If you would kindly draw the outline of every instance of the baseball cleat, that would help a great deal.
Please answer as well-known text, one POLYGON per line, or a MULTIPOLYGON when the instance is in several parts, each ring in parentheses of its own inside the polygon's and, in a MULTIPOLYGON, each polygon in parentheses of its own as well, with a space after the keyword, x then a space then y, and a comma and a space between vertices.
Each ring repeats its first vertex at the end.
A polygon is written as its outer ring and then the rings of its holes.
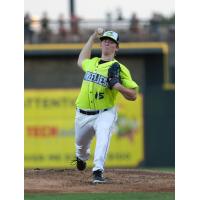
POLYGON ((106 183, 106 181, 104 177, 102 176, 103 174, 101 170, 97 170, 93 172, 93 183, 106 183))
POLYGON ((77 157, 76 156, 76 161, 75 159, 77 169, 81 171, 85 169, 86 167, 86 163, 87 162, 83 161, 77 157))

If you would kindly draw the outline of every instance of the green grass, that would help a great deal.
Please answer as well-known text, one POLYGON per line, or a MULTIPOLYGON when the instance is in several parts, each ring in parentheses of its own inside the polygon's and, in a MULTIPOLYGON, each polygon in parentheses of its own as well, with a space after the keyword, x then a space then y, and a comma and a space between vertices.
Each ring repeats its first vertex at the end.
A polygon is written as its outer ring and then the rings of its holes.
POLYGON ((135 192, 133 193, 89 193, 91 194, 85 193, 63 194, 51 194, 53 195, 47 194, 49 195, 43 194, 25 194, 25 200, 173 200, 175 199, 175 195, 174 192, 158 192, 160 193, 154 192, 135 192))
POLYGON ((148 168, 139 168, 137 169, 146 170, 151 170, 159 172, 173 172, 171 173, 175 172, 175 168, 173 167, 161 167, 157 168, 151 167, 153 168, 150 167, 148 168))

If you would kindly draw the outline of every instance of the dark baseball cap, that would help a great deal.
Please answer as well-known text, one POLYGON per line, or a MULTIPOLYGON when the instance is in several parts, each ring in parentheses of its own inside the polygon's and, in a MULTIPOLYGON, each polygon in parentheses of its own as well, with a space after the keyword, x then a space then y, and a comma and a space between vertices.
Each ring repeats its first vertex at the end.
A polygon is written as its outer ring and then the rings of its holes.
POLYGON ((108 38, 112 40, 116 43, 119 44, 119 34, 113 31, 108 31, 104 32, 104 33, 100 38, 101 41, 104 39, 108 38))

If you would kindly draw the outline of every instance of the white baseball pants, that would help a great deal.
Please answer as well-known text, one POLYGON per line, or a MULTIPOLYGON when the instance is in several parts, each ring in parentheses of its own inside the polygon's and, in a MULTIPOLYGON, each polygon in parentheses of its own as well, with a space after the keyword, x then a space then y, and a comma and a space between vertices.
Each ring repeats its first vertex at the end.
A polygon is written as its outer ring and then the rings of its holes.
POLYGON ((112 131, 117 120, 117 112, 115 107, 114 107, 112 108, 111 108, 106 111, 100 111, 100 113, 99 114, 91 115, 82 114, 78 109, 76 110, 75 125, 75 132, 76 152, 76 156, 82 160, 85 161, 89 159, 90 153, 90 145, 93 138, 96 134, 96 144, 94 156, 94 164, 93 171, 99 170, 99 169, 103 171, 104 169, 104 164, 109 147, 112 131))

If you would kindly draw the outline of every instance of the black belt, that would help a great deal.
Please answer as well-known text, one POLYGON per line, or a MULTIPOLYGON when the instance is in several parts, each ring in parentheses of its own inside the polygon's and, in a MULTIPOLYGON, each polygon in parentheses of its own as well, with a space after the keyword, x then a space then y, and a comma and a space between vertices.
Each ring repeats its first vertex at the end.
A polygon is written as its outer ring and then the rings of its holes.
MULTIPOLYGON (((95 115, 100 113, 100 110, 92 111, 87 111, 79 109, 78 109, 80 113, 88 115, 95 115)), ((103 112, 108 110, 109 109, 105 109, 101 111, 103 111, 103 112)))

